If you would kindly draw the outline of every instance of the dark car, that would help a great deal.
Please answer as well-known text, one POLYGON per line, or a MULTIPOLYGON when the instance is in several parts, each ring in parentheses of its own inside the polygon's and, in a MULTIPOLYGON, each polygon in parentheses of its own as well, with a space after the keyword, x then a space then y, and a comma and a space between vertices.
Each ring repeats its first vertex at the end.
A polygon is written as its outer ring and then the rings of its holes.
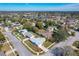
POLYGON ((74 30, 79 32, 79 28, 76 29, 74 30))

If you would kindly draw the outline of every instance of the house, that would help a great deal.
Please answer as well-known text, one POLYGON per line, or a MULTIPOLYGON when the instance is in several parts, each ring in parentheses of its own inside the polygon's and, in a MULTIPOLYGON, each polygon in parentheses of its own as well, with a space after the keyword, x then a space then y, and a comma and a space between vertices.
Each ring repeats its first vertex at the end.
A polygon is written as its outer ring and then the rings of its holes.
POLYGON ((48 27, 47 30, 48 31, 52 32, 54 29, 53 27, 48 27))
POLYGON ((21 30, 19 30, 20 34, 21 32, 24 37, 33 38, 35 36, 30 32, 29 32, 25 29, 21 30))
POLYGON ((18 31, 23 35, 23 36, 28 37, 30 41, 38 46, 40 46, 44 43, 46 39, 41 37, 39 37, 35 38, 33 34, 30 32, 29 32, 25 29, 21 30, 18 31))
POLYGON ((29 39, 30 41, 38 46, 40 46, 47 40, 44 38, 41 37, 37 38, 31 38, 29 39))
POLYGON ((22 29, 23 27, 24 26, 19 23, 15 22, 16 23, 12 23, 11 27, 14 29, 22 29))
POLYGON ((55 30, 53 29, 58 30, 56 26, 49 26, 47 29, 47 31, 52 32, 54 31, 55 30))
POLYGON ((53 32, 46 30, 39 30, 39 32, 38 33, 48 39, 52 38, 52 34, 53 32))
POLYGON ((69 27, 74 27, 76 24, 76 19, 70 18, 72 19, 68 19, 65 21, 66 25, 69 25, 69 27))

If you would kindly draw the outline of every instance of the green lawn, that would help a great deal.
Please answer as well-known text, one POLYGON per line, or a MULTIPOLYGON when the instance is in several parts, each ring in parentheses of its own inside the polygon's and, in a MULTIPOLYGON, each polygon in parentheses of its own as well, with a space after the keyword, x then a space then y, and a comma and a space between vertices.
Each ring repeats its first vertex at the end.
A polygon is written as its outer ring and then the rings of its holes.
POLYGON ((32 49, 37 52, 41 52, 43 50, 41 49, 30 41, 28 40, 24 42, 32 49))
POLYGON ((51 42, 47 40, 48 41, 46 41, 43 43, 44 47, 48 48, 52 43, 53 42, 51 42))
POLYGON ((15 56, 13 52, 8 55, 9 56, 15 56))
POLYGON ((23 36, 19 33, 18 32, 14 32, 14 34, 18 37, 23 40, 24 38, 25 40, 24 36, 23 36))

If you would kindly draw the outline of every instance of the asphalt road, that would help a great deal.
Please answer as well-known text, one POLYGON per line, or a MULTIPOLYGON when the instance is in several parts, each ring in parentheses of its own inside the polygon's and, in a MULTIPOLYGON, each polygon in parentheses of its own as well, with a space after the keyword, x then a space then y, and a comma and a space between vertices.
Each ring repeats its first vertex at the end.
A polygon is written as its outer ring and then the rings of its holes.
POLYGON ((33 54, 20 42, 22 41, 20 41, 10 32, 3 32, 9 39, 9 40, 13 45, 15 49, 16 49, 20 56, 32 56, 33 54))

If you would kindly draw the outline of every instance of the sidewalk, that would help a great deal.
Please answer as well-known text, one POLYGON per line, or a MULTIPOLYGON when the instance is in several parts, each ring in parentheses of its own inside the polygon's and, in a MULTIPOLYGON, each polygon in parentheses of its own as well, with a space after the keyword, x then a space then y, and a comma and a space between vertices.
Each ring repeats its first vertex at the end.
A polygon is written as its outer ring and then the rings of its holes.
POLYGON ((11 50, 5 53, 7 55, 11 54, 11 53, 16 51, 16 49, 12 49, 14 50, 11 50))
POLYGON ((39 48, 40 48, 45 52, 47 52, 49 50, 43 46, 39 46, 39 48))

